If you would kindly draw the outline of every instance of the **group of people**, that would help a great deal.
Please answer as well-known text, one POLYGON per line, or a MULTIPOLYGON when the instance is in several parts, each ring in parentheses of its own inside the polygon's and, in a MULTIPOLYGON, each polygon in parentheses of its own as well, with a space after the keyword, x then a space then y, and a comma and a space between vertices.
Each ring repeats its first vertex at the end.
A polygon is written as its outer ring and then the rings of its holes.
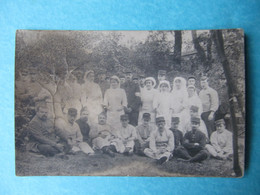
MULTIPOLYGON (((124 76, 101 77, 99 83, 95 83, 95 74, 92 70, 86 72, 84 76, 85 82, 80 85, 73 73, 60 79, 56 84, 49 79, 43 79, 38 81, 34 78, 30 80, 38 87, 29 87, 29 90, 36 89, 32 96, 35 102, 36 114, 30 122, 28 127, 29 137, 28 150, 48 156, 57 155, 67 159, 67 154, 74 154, 82 152, 88 155, 94 155, 97 150, 114 157, 116 152, 128 155, 136 154, 156 159, 161 164, 175 157, 192 162, 199 162, 204 160, 210 155, 219 159, 229 159, 232 155, 232 133, 225 129, 225 121, 221 119, 215 120, 215 114, 219 106, 218 92, 210 87, 206 75, 200 78, 201 91, 196 86, 196 79, 193 75, 187 79, 180 77, 174 77, 172 85, 166 78, 166 71, 159 70, 157 81, 152 77, 144 77, 139 79, 133 76, 131 71, 126 72, 124 76)), ((24 89, 30 85, 22 85, 18 97, 23 99, 28 96, 28 92, 24 89)), ((18 82, 17 91, 19 86, 18 82)))

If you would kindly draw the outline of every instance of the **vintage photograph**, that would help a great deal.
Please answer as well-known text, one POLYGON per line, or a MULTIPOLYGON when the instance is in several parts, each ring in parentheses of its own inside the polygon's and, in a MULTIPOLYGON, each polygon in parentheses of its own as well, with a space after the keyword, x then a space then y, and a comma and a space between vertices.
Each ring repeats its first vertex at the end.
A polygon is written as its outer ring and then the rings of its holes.
POLYGON ((163 176, 230 177, 242 177, 244 173, 245 125, 245 72, 244 49, 244 33, 242 29, 227 29, 223 30, 163 31, 55 31, 17 30, 16 37, 15 66, 15 140, 16 176, 56 176, 60 175, 75 176, 163 176))

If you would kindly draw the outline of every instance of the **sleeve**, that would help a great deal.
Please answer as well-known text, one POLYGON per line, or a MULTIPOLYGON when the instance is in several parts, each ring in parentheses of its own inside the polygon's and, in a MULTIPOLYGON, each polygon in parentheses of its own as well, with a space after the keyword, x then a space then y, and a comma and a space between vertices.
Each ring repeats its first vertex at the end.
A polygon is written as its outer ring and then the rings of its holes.
POLYGON ((183 146, 188 149, 194 148, 194 143, 190 143, 189 140, 189 133, 186 133, 184 137, 184 141, 183 146))
POLYGON ((46 137, 41 133, 39 132, 39 128, 40 128, 37 124, 36 122, 32 122, 29 126, 29 131, 32 137, 40 143, 49 145, 54 147, 55 145, 56 147, 56 142, 53 141, 46 137))
POLYGON ((57 136, 61 138, 60 139, 66 142, 67 142, 67 141, 69 137, 69 136, 66 132, 65 130, 64 132, 64 122, 62 120, 64 119, 57 119, 55 122, 55 131, 57 136))
POLYGON ((221 149, 219 145, 218 144, 217 139, 216 132, 213 132, 210 138, 211 145, 217 150, 215 151, 219 151, 217 152, 221 151, 221 149))
POLYGON ((180 145, 183 145, 183 138, 184 140, 182 132, 179 133, 180 139, 180 145))
POLYGON ((101 105, 103 102, 103 97, 101 89, 99 85, 97 83, 97 96, 98 100, 100 103, 101 105))
POLYGON ((83 142, 83 137, 81 133, 80 129, 77 123, 75 123, 76 129, 76 141, 79 142, 83 142))
POLYGON ((127 107, 128 102, 127 104, 127 98, 126 93, 124 89, 122 89, 122 103, 121 101, 122 106, 127 107))
POLYGON ((175 145, 174 140, 174 136, 172 132, 169 132, 168 134, 169 142, 168 140, 168 145, 166 149, 170 152, 172 152, 174 149, 175 145))
POLYGON ((210 98, 211 96, 211 103, 210 110, 216 112, 219 106, 219 100, 217 91, 216 91, 212 89, 210 94, 211 94, 210 98))
POLYGON ((136 140, 137 139, 136 128, 132 126, 131 125, 131 130, 132 134, 131 132, 131 137, 128 138, 128 140, 136 140))
POLYGON ((205 134, 200 132, 200 142, 199 140, 200 147, 204 148, 206 144, 206 138, 205 134))
POLYGON ((139 127, 136 127, 136 136, 137 140, 139 140, 140 142, 144 142, 143 141, 139 132, 139 127))

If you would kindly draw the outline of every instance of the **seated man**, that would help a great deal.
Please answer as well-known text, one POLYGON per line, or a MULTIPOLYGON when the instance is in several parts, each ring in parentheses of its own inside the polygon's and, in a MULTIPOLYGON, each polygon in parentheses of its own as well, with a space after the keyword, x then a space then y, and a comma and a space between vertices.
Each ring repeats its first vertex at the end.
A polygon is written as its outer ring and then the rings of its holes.
POLYGON ((113 128, 110 125, 106 124, 107 117, 105 113, 100 113, 98 117, 98 124, 94 124, 91 126, 90 137, 92 139, 93 149, 103 150, 103 153, 107 154, 112 157, 113 157, 116 155, 113 153, 117 151, 115 145, 113 145, 113 142, 116 136, 115 136, 113 132, 113 128))
POLYGON ((205 134, 200 131, 199 130, 200 122, 200 118, 192 117, 191 120, 192 130, 187 132, 184 137, 184 140, 183 147, 178 148, 176 151, 176 156, 181 157, 179 158, 185 159, 182 161, 196 162, 200 162, 208 158, 208 154, 205 148, 206 141, 206 137, 205 134))
MULTIPOLYGON (((191 119, 193 117, 199 117, 200 119, 198 111, 199 109, 199 107, 192 105, 190 108, 190 115, 191 119)), ((208 134, 206 126, 203 120, 201 120, 200 123, 199 130, 203 133, 204 133, 207 139, 207 143, 208 141, 208 134)), ((191 130, 191 121, 190 121, 186 123, 184 127, 185 133, 186 133, 191 130)))
POLYGON ((85 142, 89 144, 90 146, 91 144, 91 142, 89 137, 90 127, 88 123, 88 117, 89 113, 87 107, 83 107, 80 112, 80 117, 76 122, 78 125, 80 129, 81 133, 83 137, 83 142, 85 142))
POLYGON ((69 146, 69 150, 67 152, 74 154, 81 151, 85 153, 86 154, 94 154, 94 152, 90 146, 85 142, 83 142, 83 137, 81 133, 78 125, 75 121, 77 114, 77 110, 74 108, 69 108, 68 111, 67 116, 67 120, 65 121, 64 119, 60 118, 57 119, 55 123, 56 132, 57 134, 60 138, 63 143, 69 146))
POLYGON ((142 117, 142 124, 136 127, 137 135, 137 140, 135 142, 135 152, 140 155, 144 155, 143 150, 144 152, 144 149, 149 147, 149 140, 151 132, 155 131, 156 129, 156 127, 154 125, 150 124, 151 119, 151 115, 148 113, 144 113, 142 117))
POLYGON ((171 126, 170 130, 171 130, 174 136, 174 141, 175 145, 174 149, 175 147, 173 154, 174 154, 176 150, 182 146, 183 142, 183 135, 181 131, 179 130, 178 129, 179 124, 180 120, 179 117, 172 117, 171 120, 171 126))
POLYGON ((212 133, 210 139, 211 145, 207 144, 206 147, 206 148, 212 156, 218 159, 224 160, 227 159, 231 159, 232 155, 233 155, 232 140, 232 133, 228 131, 225 127, 225 121, 222 119, 218 119, 220 120, 215 121, 216 127, 216 131, 212 133))
POLYGON ((116 147, 118 152, 127 155, 132 155, 133 153, 134 146, 135 142, 133 141, 135 140, 137 136, 135 127, 129 124, 129 119, 128 115, 125 114, 120 116, 121 123, 121 127, 115 132, 117 138, 115 139, 113 143, 116 147))
POLYGON ((36 108, 36 114, 32 120, 30 121, 28 129, 29 137, 29 142, 26 148, 30 151, 42 154, 45 156, 53 156, 59 153, 63 153, 64 145, 58 143, 58 139, 56 138, 55 133, 53 127, 54 126, 53 121, 47 118, 48 113, 48 109, 47 105, 43 104, 39 104, 36 108))
POLYGON ((164 117, 157 117, 156 120, 157 130, 152 132, 150 137, 149 144, 149 148, 146 148, 144 151, 145 155, 146 155, 151 158, 156 159, 158 164, 162 164, 167 161, 168 161, 171 156, 174 149, 174 138, 173 133, 165 128, 165 121, 164 117))

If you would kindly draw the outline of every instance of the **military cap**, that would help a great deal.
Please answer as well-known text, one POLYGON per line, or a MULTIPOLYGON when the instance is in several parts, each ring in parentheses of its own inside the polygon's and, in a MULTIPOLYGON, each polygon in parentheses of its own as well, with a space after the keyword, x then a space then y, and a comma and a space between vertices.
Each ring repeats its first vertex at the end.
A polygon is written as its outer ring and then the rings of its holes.
POLYGON ((156 119, 156 123, 163 122, 165 122, 165 120, 163 116, 158 117, 156 119))
POLYGON ((203 81, 207 81, 208 79, 208 77, 206 76, 202 76, 200 80, 203 81))
POLYGON ((195 76, 189 76, 187 80, 191 79, 195 79, 196 80, 195 76))
POLYGON ((198 117, 192 117, 191 120, 191 122, 194 122, 199 124, 200 122, 200 118, 198 117))
POLYGON ((142 119, 151 119, 151 117, 150 113, 144 113, 142 117, 144 118, 142 119))
POLYGON ((138 80, 138 77, 136 75, 132 77, 132 80, 138 80))
POLYGON ((120 120, 129 120, 129 118, 127 114, 124 114, 120 116, 120 120))
POLYGON ((171 120, 171 122, 177 123, 181 122, 180 121, 179 117, 172 117, 171 120))
POLYGON ((158 75, 166 75, 167 71, 166 73, 166 70, 159 70, 158 73, 158 75))
POLYGON ((68 110, 68 114, 72 116, 76 116, 77 114, 77 109, 73 108, 69 108, 68 110))
POLYGON ((196 106, 192 105, 190 108, 190 110, 192 110, 194 112, 198 112, 199 108, 196 106))
POLYGON ((224 124, 225 124, 225 123, 224 119, 220 119, 215 121, 215 125, 224 124))

